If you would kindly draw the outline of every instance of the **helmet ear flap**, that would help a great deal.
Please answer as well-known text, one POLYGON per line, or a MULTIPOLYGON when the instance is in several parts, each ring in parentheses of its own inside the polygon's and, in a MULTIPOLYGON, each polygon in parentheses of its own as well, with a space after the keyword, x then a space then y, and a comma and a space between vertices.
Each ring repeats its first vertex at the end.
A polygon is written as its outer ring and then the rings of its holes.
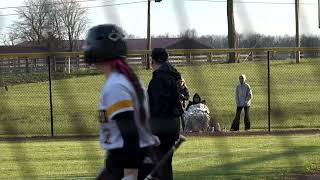
POLYGON ((85 58, 85 62, 89 64, 105 61, 117 58, 123 58, 127 56, 127 47, 126 43, 124 39, 125 36, 121 28, 113 24, 105 24, 92 27, 87 34, 87 36, 83 47, 85 58))

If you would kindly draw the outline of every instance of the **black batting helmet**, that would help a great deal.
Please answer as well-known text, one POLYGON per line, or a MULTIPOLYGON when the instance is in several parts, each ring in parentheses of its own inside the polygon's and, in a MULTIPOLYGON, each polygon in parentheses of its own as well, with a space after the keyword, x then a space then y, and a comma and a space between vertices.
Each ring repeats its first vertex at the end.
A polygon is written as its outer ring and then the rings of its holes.
POLYGON ((85 63, 90 64, 105 61, 112 59, 118 58, 122 58, 127 56, 127 46, 124 40, 125 36, 121 28, 113 24, 102 24, 104 25, 93 26, 89 31, 86 38, 85 43, 83 47, 85 58, 85 63))
POLYGON ((152 54, 151 55, 153 60, 156 61, 156 62, 161 64, 167 61, 168 59, 168 54, 166 50, 167 49, 161 48, 155 48, 152 50, 152 54))

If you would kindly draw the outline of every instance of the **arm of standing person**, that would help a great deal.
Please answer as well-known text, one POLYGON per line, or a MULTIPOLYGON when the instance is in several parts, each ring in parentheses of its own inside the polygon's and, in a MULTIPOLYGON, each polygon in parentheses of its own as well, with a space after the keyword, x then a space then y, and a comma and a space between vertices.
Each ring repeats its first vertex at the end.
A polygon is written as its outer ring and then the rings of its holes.
POLYGON ((252 99, 253 97, 253 95, 251 87, 248 83, 247 86, 248 84, 248 90, 247 99, 248 101, 252 99))
POLYGON ((131 95, 127 88, 120 84, 116 84, 113 88, 106 91, 101 102, 105 101, 107 118, 114 120, 119 130, 123 140, 123 147, 122 147, 124 159, 126 160, 126 166, 124 170, 130 174, 126 175, 134 175, 137 170, 139 163, 139 149, 140 151, 139 142, 139 138, 137 126, 135 122, 134 115, 134 103, 131 95))
POLYGON ((189 98, 189 92, 187 88, 185 86, 184 90, 183 88, 181 92, 182 96, 182 100, 188 100, 189 98))
POLYGON ((132 111, 126 111, 115 115, 113 119, 115 120, 117 125, 119 129, 124 142, 123 148, 124 154, 123 160, 124 159, 127 161, 126 166, 124 170, 124 178, 121 180, 130 180, 134 179, 138 176, 139 158, 140 147, 139 146, 139 136, 138 132, 137 127, 134 120, 134 112, 132 111))
POLYGON ((247 84, 246 100, 245 104, 250 106, 249 102, 253 97, 252 90, 249 84, 247 84))
POLYGON ((191 101, 190 100, 186 108, 186 111, 188 111, 188 110, 191 105, 193 105, 193 102, 191 101))
POLYGON ((235 96, 236 104, 238 107, 240 103, 239 100, 240 102, 239 97, 239 89, 237 85, 235 92, 235 96))
POLYGON ((136 168, 138 167, 139 147, 139 136, 138 132, 137 127, 134 120, 134 112, 132 111, 126 111, 115 115, 113 118, 115 121, 119 129, 124 142, 123 149, 125 155, 125 159, 126 159, 128 163, 127 162, 128 167, 126 168, 136 168))
POLYGON ((166 80, 158 77, 154 77, 150 82, 148 88, 148 93, 150 106, 150 110, 151 116, 161 117, 163 114, 164 116, 163 112, 168 112, 170 107, 170 103, 169 105, 170 99, 169 100, 170 96, 171 96, 170 91, 167 87, 166 82, 166 80))

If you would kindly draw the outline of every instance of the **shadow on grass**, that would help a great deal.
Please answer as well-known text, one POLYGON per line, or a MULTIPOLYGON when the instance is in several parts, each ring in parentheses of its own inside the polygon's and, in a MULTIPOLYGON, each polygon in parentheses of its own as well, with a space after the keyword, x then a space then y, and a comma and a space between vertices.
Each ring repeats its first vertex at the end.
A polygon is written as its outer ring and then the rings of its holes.
MULTIPOLYGON (((175 179, 180 180, 220 179, 254 179, 258 178, 276 179, 289 177, 291 173, 292 174, 300 173, 304 173, 305 169, 300 161, 297 157, 310 152, 316 152, 319 150, 319 146, 306 146, 302 147, 298 147, 293 149, 289 149, 285 151, 279 153, 275 153, 257 157, 245 159, 237 162, 228 162, 224 164, 215 166, 211 166, 203 168, 202 169, 188 172, 182 171, 175 171, 175 179), (276 164, 274 166, 267 169, 263 167, 258 168, 261 163, 269 162, 275 160, 282 159, 280 158, 287 157, 289 164, 285 167, 277 167, 276 164), (245 165, 246 166, 250 165, 252 166, 257 165, 251 169, 246 169, 245 165)), ((224 161, 224 158, 233 156, 231 153, 222 153, 219 159, 220 161, 224 161)))

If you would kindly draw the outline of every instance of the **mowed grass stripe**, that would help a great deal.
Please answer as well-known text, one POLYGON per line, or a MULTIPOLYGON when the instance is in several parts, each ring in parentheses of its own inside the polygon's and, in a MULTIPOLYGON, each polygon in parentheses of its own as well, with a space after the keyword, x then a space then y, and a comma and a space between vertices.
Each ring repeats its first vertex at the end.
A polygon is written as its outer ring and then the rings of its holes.
MULTIPOLYGON (((175 179, 185 179, 189 180, 208 179, 277 179, 289 176, 293 174, 298 174, 320 170, 320 135, 297 135, 295 136, 259 136, 237 137, 188 137, 187 140, 175 154, 173 163, 175 179), (303 162, 301 163, 291 163, 293 162, 303 162)), ((25 173, 32 179, 76 179, 80 177, 83 179, 92 179, 103 164, 104 151, 100 149, 97 138, 93 140, 57 141, 5 142, 0 142, 0 147, 2 151, 0 155, 0 168, 1 170, 0 179, 22 179, 21 174, 25 173), (18 146, 23 148, 27 158, 23 160, 11 153, 11 148, 10 147, 18 146), (25 164, 27 161, 36 174, 30 174, 19 169, 17 164, 25 164), (82 147, 86 147, 92 151, 92 156, 86 157, 84 152, 80 151, 82 147)))

